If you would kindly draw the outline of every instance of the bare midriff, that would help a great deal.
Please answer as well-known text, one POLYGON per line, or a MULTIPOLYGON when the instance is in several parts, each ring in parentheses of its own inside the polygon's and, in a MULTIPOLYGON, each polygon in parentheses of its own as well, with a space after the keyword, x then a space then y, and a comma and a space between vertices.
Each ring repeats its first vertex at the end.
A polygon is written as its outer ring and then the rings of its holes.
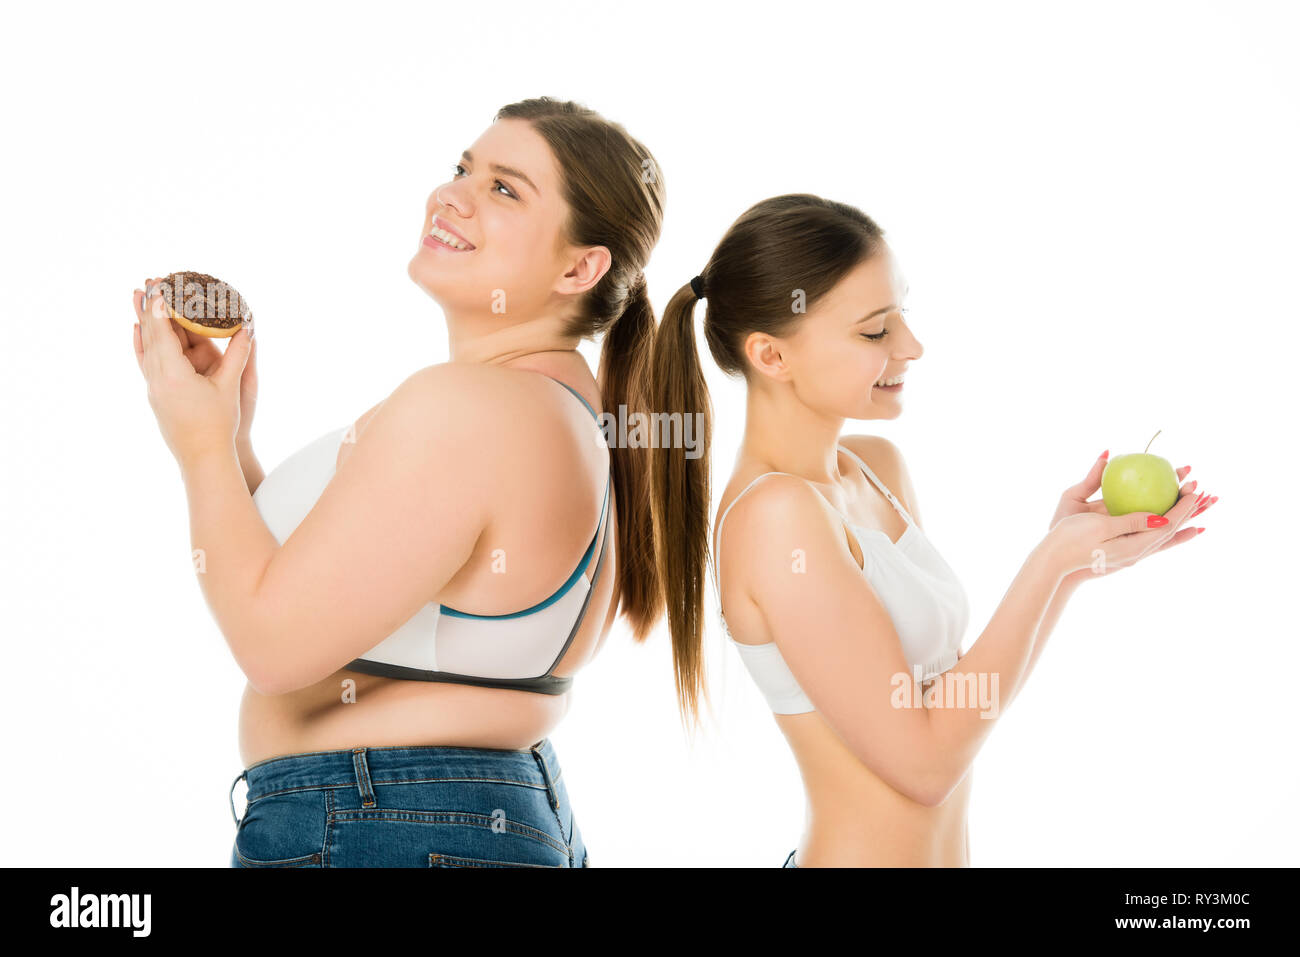
POLYGON ((842 740, 816 712, 774 716, 795 756, 804 784, 807 804, 804 831, 797 848, 795 864, 800 867, 969 867, 968 815, 972 776, 970 770, 942 803, 932 808, 909 798, 886 783, 851 752, 842 740))
POLYGON ((445 683, 393 679, 341 670, 322 681, 287 694, 264 695, 247 685, 242 699, 239 720, 239 749, 244 766, 288 754, 359 747, 450 746, 525 750, 550 734, 562 719, 568 707, 569 694, 555 695, 445 683))

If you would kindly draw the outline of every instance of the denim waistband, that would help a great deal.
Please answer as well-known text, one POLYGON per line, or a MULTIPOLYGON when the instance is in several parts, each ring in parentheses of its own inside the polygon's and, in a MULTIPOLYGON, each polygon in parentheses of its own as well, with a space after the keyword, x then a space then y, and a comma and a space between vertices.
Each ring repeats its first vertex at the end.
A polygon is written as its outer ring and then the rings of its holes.
POLYGON ((493 749, 447 746, 416 746, 360 748, 301 753, 268 759, 245 768, 232 784, 230 796, 232 815, 239 823, 234 804, 234 790, 240 779, 247 781, 246 802, 289 791, 339 787, 358 787, 365 807, 373 804, 373 784, 470 781, 491 781, 535 787, 546 790, 553 809, 560 805, 556 788, 562 772, 551 741, 547 738, 524 750, 493 749))

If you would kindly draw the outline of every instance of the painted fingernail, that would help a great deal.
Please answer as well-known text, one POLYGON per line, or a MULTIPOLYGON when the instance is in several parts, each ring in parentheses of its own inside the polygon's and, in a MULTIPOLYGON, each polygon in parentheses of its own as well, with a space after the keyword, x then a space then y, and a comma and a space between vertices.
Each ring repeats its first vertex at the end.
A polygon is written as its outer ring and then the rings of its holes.
POLYGON ((1166 517, 1158 515, 1153 515, 1148 517, 1147 523, 1147 527, 1152 528, 1162 527, 1170 523, 1166 517))
POLYGON ((1193 481, 1188 487, 1188 492, 1194 491, 1197 486, 1197 481, 1193 481))
POLYGON ((1198 527, 1197 530, 1197 534, 1203 533, 1206 530, 1205 527, 1198 527))
POLYGON ((1104 450, 1100 457, 1100 458, 1105 459, 1108 455, 1108 450, 1104 450))

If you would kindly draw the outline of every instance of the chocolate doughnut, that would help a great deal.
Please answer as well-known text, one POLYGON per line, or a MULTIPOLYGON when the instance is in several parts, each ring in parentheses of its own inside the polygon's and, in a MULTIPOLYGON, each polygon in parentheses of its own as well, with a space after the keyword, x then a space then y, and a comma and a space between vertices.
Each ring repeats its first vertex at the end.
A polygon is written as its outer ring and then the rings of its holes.
POLYGON ((168 275, 157 287, 167 307, 171 318, 192 332, 212 338, 232 337, 246 320, 251 322, 253 317, 246 302, 232 286, 210 275, 192 271, 180 271, 168 275))

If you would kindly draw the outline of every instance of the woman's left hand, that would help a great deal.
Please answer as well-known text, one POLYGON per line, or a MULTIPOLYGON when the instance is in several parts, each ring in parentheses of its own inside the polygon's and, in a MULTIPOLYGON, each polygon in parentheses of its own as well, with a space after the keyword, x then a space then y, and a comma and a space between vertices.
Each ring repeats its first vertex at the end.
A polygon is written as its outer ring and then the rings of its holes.
MULTIPOLYGON (((1088 501, 1088 497, 1100 490, 1102 475, 1108 462, 1108 457, 1103 456, 1098 458, 1090 471, 1081 482, 1067 489, 1062 495, 1056 513, 1053 517, 1049 526, 1049 531, 1063 519, 1071 515, 1087 512, 1091 512, 1102 515, 1110 515, 1102 498, 1088 501)), ((1068 574, 1060 584, 1073 586, 1097 576, 1089 567, 1068 574)), ((1180 484, 1190 471, 1191 465, 1176 470, 1176 475, 1180 484)))
POLYGON ((241 327, 215 363, 211 354, 217 350, 188 350, 183 346, 176 323, 169 316, 166 305, 153 280, 146 283, 151 295, 137 288, 133 292, 133 304, 138 318, 133 331, 137 363, 147 383, 147 396, 166 444, 183 469, 197 459, 214 452, 236 454, 235 439, 240 423, 240 381, 252 345, 248 325, 241 327))

